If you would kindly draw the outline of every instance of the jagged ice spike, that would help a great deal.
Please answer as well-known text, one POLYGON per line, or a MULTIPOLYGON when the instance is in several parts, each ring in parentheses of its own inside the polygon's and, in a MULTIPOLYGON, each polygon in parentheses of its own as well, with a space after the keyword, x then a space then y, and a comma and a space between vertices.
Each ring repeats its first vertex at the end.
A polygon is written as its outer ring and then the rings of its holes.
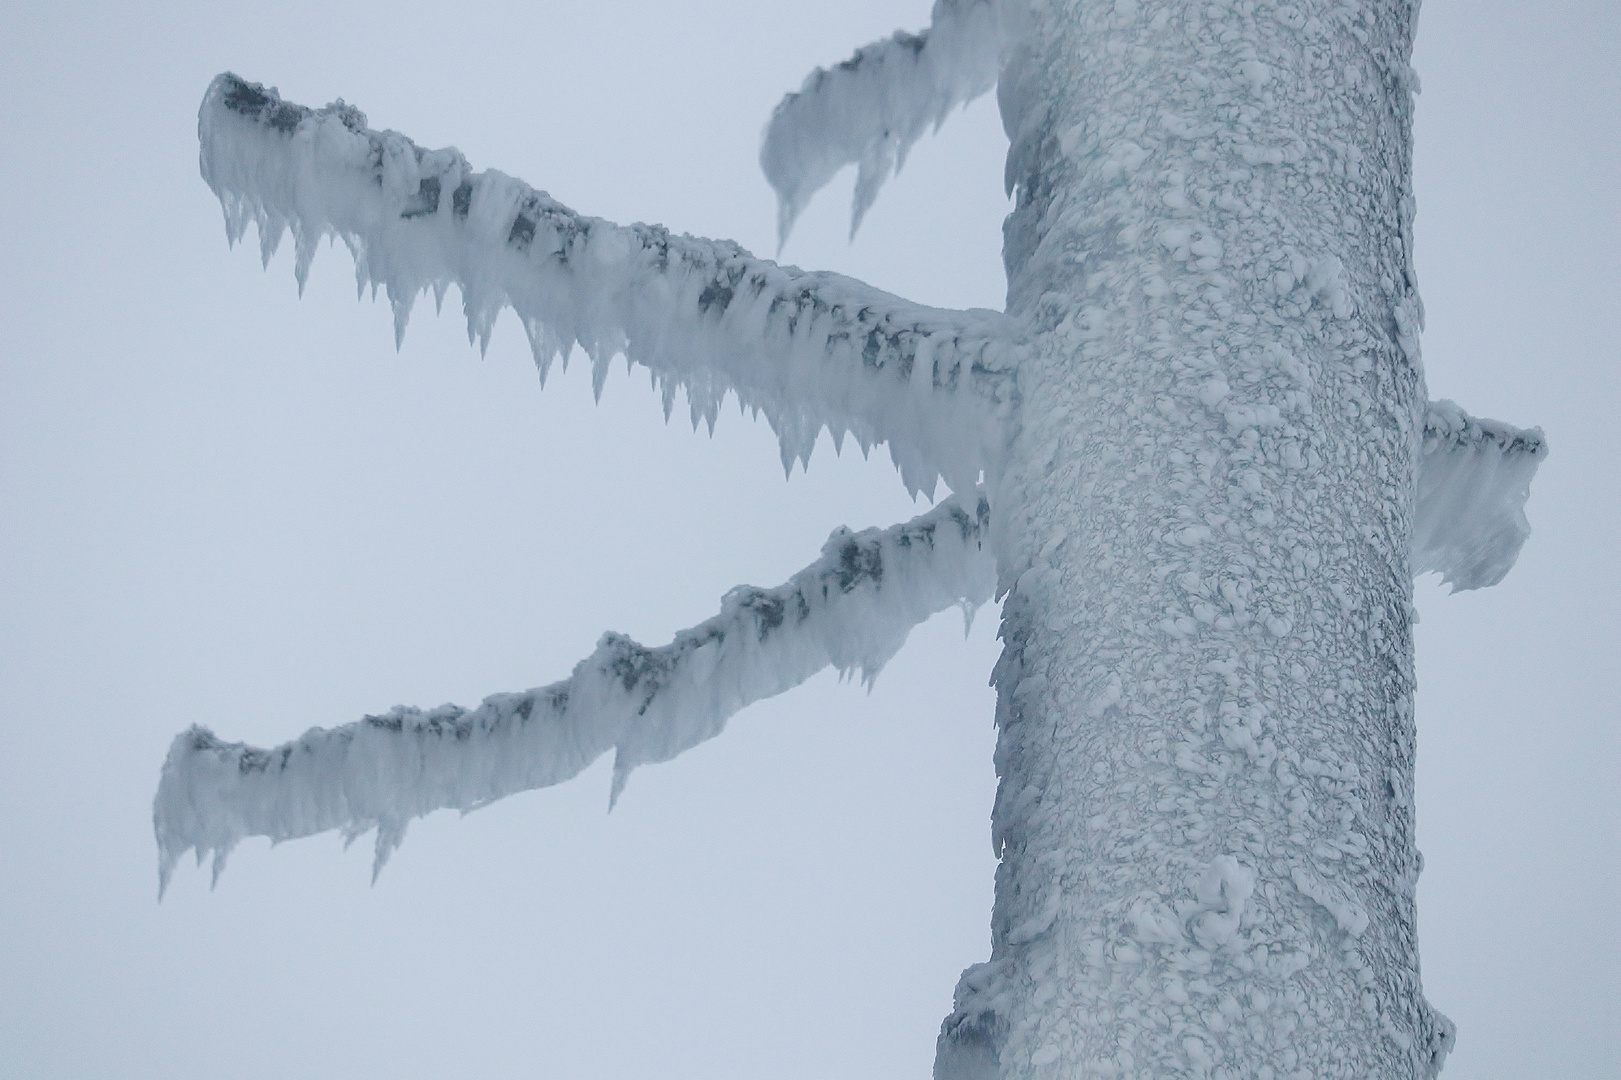
POLYGON ((786 95, 776 108, 766 130, 760 155, 762 169, 778 196, 779 254, 797 217, 813 195, 846 165, 858 164, 859 172, 852 208, 851 239, 884 183, 897 172, 911 146, 928 130, 937 130, 954 107, 970 102, 996 84, 1000 59, 1005 0, 936 0, 929 28, 916 34, 902 31, 861 48, 851 58, 828 69, 816 68, 797 92, 786 95))

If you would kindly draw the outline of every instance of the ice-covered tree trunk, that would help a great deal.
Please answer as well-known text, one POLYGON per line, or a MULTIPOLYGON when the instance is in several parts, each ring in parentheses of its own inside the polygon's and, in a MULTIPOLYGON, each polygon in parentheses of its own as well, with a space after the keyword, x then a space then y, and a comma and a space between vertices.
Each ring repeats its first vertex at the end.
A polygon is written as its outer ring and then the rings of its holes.
POLYGON ((1279 7, 1247 0, 936 0, 930 30, 881 40, 810 80, 775 111, 761 158, 782 202, 782 226, 842 164, 859 164, 856 218, 925 127, 997 80, 1018 207, 1007 221, 1008 313, 923 308, 850 279, 774 265, 733 245, 582 216, 522 182, 370 126, 353 106, 310 109, 227 73, 211 84, 199 115, 202 174, 221 199, 232 238, 254 220, 266 259, 290 226, 301 280, 322 235, 340 236, 355 256, 358 283, 386 287, 400 333, 419 292, 459 287, 473 337, 510 304, 528 330, 540 370, 579 343, 600 375, 617 353, 649 368, 669 407, 684 388, 696 426, 729 394, 766 415, 782 440, 784 465, 807 458, 821 428, 884 443, 914 493, 943 478, 959 495, 909 523, 832 538, 817 561, 776 590, 734 589, 716 616, 652 650, 611 634, 568 680, 465 708, 399 709, 261 751, 194 727, 174 740, 153 807, 162 881, 188 849, 220 868, 240 839, 376 830, 379 868, 412 818, 562 781, 614 748, 616 793, 633 766, 668 759, 717 734, 736 710, 831 665, 873 673, 923 617, 989 597, 992 559, 1004 595, 993 838, 1000 858, 990 960, 965 972, 938 1041, 937 1078, 1109 1077, 1433 1077, 1452 1042, 1452 1025, 1423 1001, 1414 916, 1412 572, 1437 570, 1462 589, 1500 581, 1530 531, 1521 507, 1547 447, 1540 434, 1425 400, 1411 246, 1410 140, 1412 0, 1308 0, 1279 7))
POLYGON ((937 1077, 1417 1077, 1437 1071, 1453 1030, 1422 998, 1415 931, 1414 748, 1410 540, 1425 391, 1415 346, 1419 311, 1412 270, 1409 52, 1416 6, 1405 1, 1267 3, 1037 3, 998 87, 1018 204, 1006 227, 1010 314, 1030 320, 1034 355, 1021 366, 1019 419, 993 500, 1004 608, 994 840, 1000 854, 990 961, 965 972, 940 1039, 937 1077))

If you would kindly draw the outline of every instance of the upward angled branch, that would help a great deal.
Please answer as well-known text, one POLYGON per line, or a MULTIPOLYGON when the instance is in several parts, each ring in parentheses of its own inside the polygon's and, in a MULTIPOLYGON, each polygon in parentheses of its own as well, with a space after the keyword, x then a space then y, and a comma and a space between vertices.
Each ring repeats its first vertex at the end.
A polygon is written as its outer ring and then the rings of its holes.
POLYGON ((788 94, 777 106, 768 125, 760 157, 762 168, 779 197, 779 246, 785 242, 793 223, 815 193, 846 165, 859 164, 852 210, 852 238, 884 182, 903 164, 908 151, 930 126, 938 129, 952 109, 978 97, 997 83, 1001 37, 998 19, 1003 0, 935 0, 931 27, 913 35, 899 30, 892 37, 869 44, 833 68, 813 70, 799 92, 788 94))
POLYGON ((992 558, 982 547, 990 509, 983 495, 970 491, 900 526, 832 534, 818 559, 776 589, 741 586, 726 594, 719 614, 652 650, 618 634, 608 634, 567 680, 527 692, 493 695, 472 711, 448 704, 429 711, 403 707, 331 730, 317 728, 271 751, 223 741, 201 726, 180 734, 172 744, 154 804, 162 892, 180 855, 195 849, 199 863, 211 853, 216 880, 235 844, 257 834, 279 841, 341 828, 351 838, 376 827, 375 877, 412 819, 446 807, 468 811, 518 792, 557 784, 576 775, 610 749, 615 750, 613 797, 638 765, 666 761, 722 732, 728 719, 746 705, 792 688, 830 665, 870 680, 904 642, 912 627, 953 604, 977 605, 990 598, 995 576, 992 558))
POLYGON ((675 235, 658 226, 622 226, 577 214, 545 194, 494 170, 475 173, 455 149, 426 151, 395 132, 370 130, 362 113, 340 102, 317 111, 282 101, 276 92, 227 74, 214 79, 200 109, 201 173, 221 200, 232 241, 254 220, 267 261, 287 226, 294 232, 300 286, 322 235, 340 235, 354 254, 359 285, 384 286, 394 307, 397 336, 402 333, 417 294, 431 287, 439 299, 451 283, 461 290, 470 334, 486 342, 499 310, 512 305, 527 330, 541 376, 577 342, 592 358, 598 391, 610 360, 619 353, 649 369, 669 411, 678 386, 688 394, 694 422, 713 422, 726 391, 766 416, 781 440, 785 468, 808 458, 820 428, 854 435, 864 449, 884 440, 911 491, 931 491, 940 475, 957 491, 973 487, 995 444, 996 417, 1007 399, 1020 325, 1000 313, 926 308, 836 274, 810 273, 755 258, 736 244, 675 235))

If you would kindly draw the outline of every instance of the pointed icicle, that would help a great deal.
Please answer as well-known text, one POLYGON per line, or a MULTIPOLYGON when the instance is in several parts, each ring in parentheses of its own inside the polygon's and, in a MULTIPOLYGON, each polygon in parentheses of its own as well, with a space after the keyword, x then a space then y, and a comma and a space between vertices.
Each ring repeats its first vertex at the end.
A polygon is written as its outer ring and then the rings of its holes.
POLYGON ((761 167, 778 196, 778 253, 800 212, 814 194, 848 164, 860 164, 852 226, 852 236, 883 183, 897 170, 908 148, 929 129, 937 129, 955 107, 972 100, 995 85, 999 67, 1002 32, 998 0, 936 0, 929 29, 915 34, 902 31, 857 50, 853 57, 831 68, 814 70, 801 87, 778 104, 767 127, 760 152, 761 167))
POLYGON ((234 841, 220 844, 214 848, 212 861, 210 889, 215 891, 219 880, 226 866, 228 858, 234 847, 234 841))
POLYGON ((887 134, 869 145, 858 166, 858 174, 852 197, 852 208, 849 241, 853 242, 866 213, 870 209, 883 185, 893 172, 895 157, 895 143, 887 134))
POLYGON ((308 279, 309 271, 316 253, 320 236, 311 230, 296 227, 294 231, 295 251, 295 277, 297 281, 299 297, 302 297, 308 279))
POLYGON ((236 197, 221 198, 221 203, 229 247, 234 250, 235 244, 242 239, 250 216, 245 201, 236 197))
POLYGON ((530 346, 532 358, 536 368, 541 388, 544 389, 550 366, 555 355, 549 333, 538 319, 530 317, 522 320, 524 329, 530 346))
MULTIPOLYGON (((365 245, 358 237, 345 236, 345 245, 351 256, 353 261, 357 301, 364 298, 366 288, 371 280, 368 253, 365 245)), ((329 247, 331 242, 329 235, 329 247)))
POLYGON ((623 752, 616 750, 610 788, 610 795, 608 811, 611 814, 624 790, 634 766, 623 752))
POLYGON ((372 823, 350 822, 341 827, 340 831, 343 851, 347 852, 354 843, 372 827, 372 823))
POLYGON ((964 636, 965 640, 971 636, 973 624, 980 604, 964 599, 959 606, 963 616, 964 626, 964 636))
POLYGON ((382 869, 388 862, 392 854, 402 844, 410 819, 386 818, 378 821, 371 878, 371 884, 375 886, 382 869))
POLYGON ((391 287, 389 291, 393 313, 396 353, 400 352, 416 294, 412 291, 402 289, 397 292, 391 287))
POLYGON ((167 851, 160 851, 160 855, 158 871, 159 878, 157 898, 159 904, 161 904, 171 881, 174 868, 178 860, 178 856, 167 851))
POLYGON ((774 256, 781 259, 788 238, 802 208, 795 200, 783 195, 779 192, 777 215, 777 242, 774 256))
POLYGON ((279 247, 286 224, 284 220, 278 216, 274 217, 262 211, 255 218, 259 235, 262 266, 266 269, 279 247))

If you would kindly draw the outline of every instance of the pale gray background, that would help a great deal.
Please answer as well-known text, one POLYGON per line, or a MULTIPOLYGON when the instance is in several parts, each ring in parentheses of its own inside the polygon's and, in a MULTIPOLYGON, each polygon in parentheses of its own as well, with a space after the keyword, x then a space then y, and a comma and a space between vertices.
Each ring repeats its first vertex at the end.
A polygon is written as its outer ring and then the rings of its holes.
MULTIPOLYGON (((263 745, 399 703, 464 702, 561 678, 607 628, 653 643, 702 618, 734 583, 775 584, 813 557, 832 526, 887 524, 916 513, 886 462, 820 450, 808 473, 785 484, 768 431, 729 412, 713 440, 661 421, 656 397, 618 370, 595 408, 582 361, 542 393, 510 317, 481 363, 456 318, 423 305, 398 357, 386 305, 355 304, 348 254, 323 253, 300 303, 286 250, 264 274, 253 246, 227 251, 216 202, 196 174, 195 110, 210 77, 229 68, 312 105, 343 95, 384 126, 525 178, 585 212, 726 237, 769 255, 775 216, 754 156, 768 110, 815 65, 927 16, 927 0, 820 2, 33 4, 9 2, 0 17, 0 934, 0 1076, 20 1077, 924 1078, 957 972, 987 955, 994 610, 965 643, 955 614, 923 626, 869 695, 830 676, 744 712, 720 741, 636 775, 618 811, 606 816, 607 763, 568 786, 417 824, 374 890, 367 855, 332 838, 239 849, 217 892, 188 864, 157 907, 149 803, 170 737, 193 721, 263 745)), ((1545 425, 1554 447, 1529 507, 1537 532, 1505 585, 1460 597, 1420 584, 1421 928, 1427 990, 1462 1030, 1450 1078, 1619 1076, 1617 562, 1618 7, 1611 0, 1429 0, 1420 36, 1419 243, 1431 389, 1480 414, 1545 425)), ((1001 132, 988 98, 919 146, 852 246, 844 244, 849 175, 816 201, 785 254, 935 305, 1000 307, 1001 132)))

